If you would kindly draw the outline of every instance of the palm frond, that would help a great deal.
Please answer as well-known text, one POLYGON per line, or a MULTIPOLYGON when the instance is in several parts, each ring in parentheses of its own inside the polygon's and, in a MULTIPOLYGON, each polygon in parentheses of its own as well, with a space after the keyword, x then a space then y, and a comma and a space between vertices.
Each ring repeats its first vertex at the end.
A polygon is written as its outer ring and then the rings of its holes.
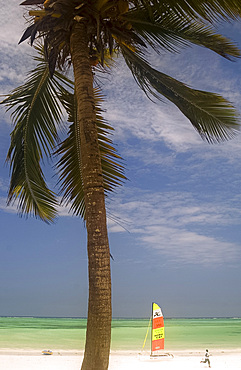
POLYGON ((122 53, 128 66, 130 69, 137 83, 148 96, 153 96, 159 100, 161 95, 165 97, 177 106, 183 114, 187 117, 203 139, 211 143, 220 142, 232 138, 236 133, 240 126, 239 121, 239 115, 230 102, 229 102, 220 95, 208 92, 193 89, 178 81, 154 69, 141 57, 134 53, 128 48, 122 46, 122 53))
POLYGON ((124 16, 127 22, 131 23, 133 28, 144 40, 146 42, 157 51, 160 48, 171 52, 176 51, 181 47, 189 45, 191 43, 205 47, 228 59, 240 56, 240 50, 232 41, 225 37, 216 33, 212 28, 200 20, 193 21, 192 19, 187 17, 185 18, 170 11, 165 17, 161 16, 157 13, 151 18, 146 10, 133 9, 124 16))
POLYGON ((106 194, 114 190, 115 187, 121 185, 126 178, 123 173, 124 169, 121 163, 122 158, 118 155, 112 143, 112 141, 109 137, 109 134, 113 129, 102 116, 102 112, 101 105, 103 98, 99 90, 95 89, 96 115, 96 121, 98 133, 98 140, 100 149, 101 157, 102 168, 104 183, 104 187, 106 194))
POLYGON ((21 3, 19 4, 22 5, 26 6, 31 5, 36 5, 43 4, 45 0, 26 0, 21 3))
POLYGON ((180 1, 172 0, 154 0, 151 2, 147 0, 132 0, 134 6, 138 8, 147 10, 151 16, 157 12, 160 15, 164 16, 171 11, 183 17, 190 17, 194 19, 202 18, 210 22, 214 22, 222 20, 238 19, 241 15, 241 5, 239 0, 178 0, 180 1))
POLYGON ((51 157, 52 152, 55 147, 58 140, 57 128, 55 123, 59 123, 62 115, 61 105, 57 97, 57 91, 61 82, 62 81, 55 76, 52 80, 49 75, 48 64, 45 62, 42 50, 37 47, 38 51, 41 55, 37 58, 39 62, 35 69, 30 73, 25 84, 12 91, 1 104, 6 104, 7 110, 12 110, 11 114, 15 127, 11 134, 11 144, 7 155, 7 159, 10 163, 11 173, 11 179, 8 200, 9 203, 18 199, 18 208, 21 214, 32 214, 46 221, 52 221, 56 213, 55 209, 57 202, 54 194, 47 186, 41 167, 41 162, 44 157, 51 157))
POLYGON ((77 110, 77 104, 75 94, 63 89, 61 92, 60 98, 68 115, 68 121, 72 123, 69 129, 68 136, 59 146, 55 154, 61 157, 57 164, 57 167, 60 173, 59 176, 59 181, 61 184, 61 192, 63 195, 62 203, 68 204, 71 203, 71 207, 70 210, 75 212, 75 214, 84 218, 85 210, 84 193, 83 186, 80 144, 80 136, 78 127, 77 110))
POLYGON ((240 18, 241 12, 241 6, 239 0, 198 0, 200 1, 192 0, 183 0, 179 1, 171 0, 161 2, 167 6, 179 12, 183 12, 185 16, 188 15, 196 18, 201 17, 211 22, 215 21, 224 20, 235 19, 240 18))
MULTIPOLYGON (((57 166, 60 172, 61 193, 63 194, 63 202, 67 204, 72 204, 70 209, 75 214, 85 218, 85 207, 82 174, 81 151, 81 144, 77 112, 77 104, 75 94, 63 89, 60 98, 69 116, 68 121, 73 123, 70 126, 68 136, 61 144, 56 152, 57 155, 61 155, 61 158, 58 163, 57 166)), ((99 92, 95 89, 96 111, 96 121, 98 132, 98 140, 100 151, 105 193, 107 194, 117 186, 122 184, 125 179, 123 172, 123 167, 121 164, 121 158, 116 152, 109 137, 107 136, 109 131, 112 129, 102 117, 100 105, 101 101, 101 97, 99 92)))

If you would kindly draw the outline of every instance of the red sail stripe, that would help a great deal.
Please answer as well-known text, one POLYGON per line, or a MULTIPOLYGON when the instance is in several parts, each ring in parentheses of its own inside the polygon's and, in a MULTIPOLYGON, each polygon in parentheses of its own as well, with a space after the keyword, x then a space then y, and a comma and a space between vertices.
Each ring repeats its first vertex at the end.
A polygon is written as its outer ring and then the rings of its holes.
POLYGON ((158 317, 153 319, 153 321, 152 328, 154 329, 162 327, 164 327, 164 322, 163 315, 162 317, 158 317))
POLYGON ((164 337, 163 339, 159 339, 159 340, 152 341, 152 351, 160 350, 164 349, 164 337))

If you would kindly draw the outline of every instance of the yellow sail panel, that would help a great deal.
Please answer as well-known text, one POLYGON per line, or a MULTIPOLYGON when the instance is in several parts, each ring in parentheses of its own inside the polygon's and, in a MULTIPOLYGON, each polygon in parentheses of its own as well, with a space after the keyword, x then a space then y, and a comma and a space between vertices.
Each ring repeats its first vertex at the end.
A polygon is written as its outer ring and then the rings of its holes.
POLYGON ((161 309, 156 303, 153 303, 152 311, 153 313, 153 318, 158 317, 159 315, 159 317, 163 316, 161 309))
POLYGON ((152 331, 152 340, 164 339, 165 337, 165 332, 164 327, 160 328, 154 329, 152 331))

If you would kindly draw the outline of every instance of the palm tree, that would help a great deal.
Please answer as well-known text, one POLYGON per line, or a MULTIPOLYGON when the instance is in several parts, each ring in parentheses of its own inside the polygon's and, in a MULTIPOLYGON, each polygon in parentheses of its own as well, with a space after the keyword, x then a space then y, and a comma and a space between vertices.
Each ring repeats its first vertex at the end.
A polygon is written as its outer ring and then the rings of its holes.
POLYGON ((84 359, 82 365, 82 370, 103 370, 108 368, 111 332, 111 290, 110 255, 106 222, 105 195, 125 179, 119 157, 112 145, 107 133, 111 128, 103 118, 101 110, 101 93, 95 86, 95 74, 100 70, 105 71, 110 60, 122 55, 139 86, 150 98, 163 96, 176 105, 188 119, 203 139, 211 143, 222 141, 231 138, 238 129, 238 114, 231 104, 219 95, 193 89, 163 73, 152 68, 147 59, 150 48, 158 53, 162 50, 174 52, 183 46, 194 44, 207 48, 227 59, 233 59, 240 56, 240 51, 230 40, 215 32, 213 22, 240 18, 241 7, 238 0, 163 1, 159 0, 27 0, 20 4, 34 8, 29 11, 30 23, 19 42, 30 38, 31 45, 38 39, 43 40, 43 52, 40 46, 36 47, 39 53, 35 59, 38 64, 29 76, 27 82, 10 93, 3 102, 12 112, 15 127, 11 135, 11 142, 7 158, 10 162, 12 174, 9 192, 9 202, 17 199, 20 212, 26 214, 31 213, 47 222, 52 222, 57 212, 57 197, 48 187, 41 168, 43 156, 50 157, 54 151, 60 157, 57 167, 59 171, 63 201, 71 204, 72 212, 84 218, 88 235, 89 293, 88 318, 84 359), (60 122, 63 107, 67 112, 70 124, 67 137, 63 142, 58 144, 58 133, 57 126, 60 122), (64 74, 69 65, 73 65, 74 83, 70 81, 64 74))

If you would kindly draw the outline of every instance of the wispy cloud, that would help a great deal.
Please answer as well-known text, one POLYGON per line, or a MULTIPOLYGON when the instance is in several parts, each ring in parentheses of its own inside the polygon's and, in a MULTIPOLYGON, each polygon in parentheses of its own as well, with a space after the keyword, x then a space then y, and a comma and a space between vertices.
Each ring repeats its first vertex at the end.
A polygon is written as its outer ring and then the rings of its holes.
POLYGON ((173 227, 152 226, 154 227, 147 227, 144 234, 140 237, 140 242, 156 250, 156 252, 166 256, 170 261, 182 264, 195 264, 212 266, 233 263, 241 256, 240 246, 233 243, 226 242, 215 238, 186 230, 173 227))
POLYGON ((24 11, 23 7, 20 7, 18 2, 4 2, 1 6, 1 13, 0 17, 1 23, 0 48, 0 55, 1 61, 0 76, 1 90, 0 94, 5 94, 18 85, 23 82, 26 76, 26 72, 31 68, 32 61, 29 57, 33 52, 33 50, 26 42, 18 46, 18 42, 23 32, 27 25, 24 21, 23 17, 24 11))
MULTIPOLYGON (((120 221, 122 219, 127 228, 135 237, 138 242, 156 253, 164 255, 171 261, 183 263, 208 264, 221 264, 234 262, 237 257, 241 257, 241 249, 238 244, 225 241, 225 238, 220 236, 220 229, 239 225, 241 213, 240 209, 233 204, 220 204, 210 200, 205 202, 194 198, 192 194, 179 192, 149 193, 135 189, 124 191, 122 195, 126 194, 126 198, 119 196, 113 203, 113 207, 110 203, 110 208, 120 221)), ((125 232, 124 228, 120 229, 121 222, 117 227, 112 223, 110 226, 110 232, 125 232)))
MULTIPOLYGON (((203 148, 203 142, 185 117, 170 103, 161 103, 153 104, 138 87, 123 61, 119 60, 116 68, 110 76, 105 76, 104 85, 104 92, 107 97, 107 110, 106 117, 114 125, 116 132, 115 136, 116 140, 126 140, 130 135, 135 138, 151 142, 163 142, 174 151, 181 152, 203 148)), ((182 50, 180 54, 163 53, 161 56, 151 55, 151 59, 154 66, 164 72, 198 89, 204 89, 224 94, 224 96, 239 105, 241 95, 239 86, 240 82, 228 69, 225 73, 221 62, 222 58, 207 50, 195 47, 182 50)), ((25 54, 30 54, 34 51, 26 42, 17 47, 17 43, 22 32, 25 27, 23 19, 24 9, 17 4, 7 2, 1 7, 1 15, 2 25, 0 38, 1 48, 1 60, 0 81, 2 81, 2 91, 6 92, 23 81, 26 73, 31 67, 31 59, 25 54)), ((234 150, 241 145, 236 143, 229 146, 234 150)))
POLYGON ((15 213, 19 212, 17 210, 16 203, 11 205, 7 205, 7 201, 6 197, 0 197, 0 209, 5 212, 10 213, 15 213))
MULTIPOLYGON (((194 129, 191 124, 175 106, 168 102, 156 102, 155 104, 149 100, 136 84, 130 72, 125 65, 123 61, 119 61, 116 70, 110 75, 108 80, 104 87, 104 91, 107 97, 106 110, 107 108, 106 117, 115 127, 115 134, 116 140, 126 141, 131 138, 136 138, 145 142, 154 143, 163 142, 172 150, 179 153, 186 152, 192 150, 201 154, 215 153, 210 146, 203 142, 198 134, 194 129)), ((200 48, 195 47, 186 50, 180 54, 172 55, 167 53, 157 57, 152 56, 152 60, 154 64, 159 70, 172 76, 197 89, 219 93, 239 107, 241 98, 240 87, 241 78, 237 80, 237 75, 234 76, 232 70, 227 68, 225 73, 222 62, 222 58, 209 51, 202 49, 202 53, 200 53, 200 48)), ((230 156, 230 153, 241 153, 240 148, 240 134, 237 139, 219 146, 216 144, 215 148, 217 155, 230 156)), ((143 159, 146 158, 148 153, 143 153, 143 159)), ((226 60, 226 67, 230 66, 226 60)))
POLYGON ((6 179, 2 178, 0 178, 0 192, 7 192, 8 187, 8 183, 6 179))
MULTIPOLYGON (((191 192, 144 192, 139 189, 129 190, 126 186, 109 207, 110 212, 109 225, 110 232, 124 231, 122 224, 134 235, 140 244, 166 256, 171 260, 193 263, 221 263, 234 261, 240 254, 238 245, 227 241, 221 237, 220 229, 237 225, 241 215, 235 201, 215 199, 196 199, 191 192)), ((216 175, 215 159, 225 159, 224 166, 240 163, 241 147, 240 137, 223 145, 209 146, 203 142, 185 117, 170 103, 152 103, 140 90, 122 61, 118 61, 119 66, 104 82, 107 101, 105 106, 107 110, 106 117, 115 128, 115 141, 121 141, 125 147, 127 155, 134 159, 138 159, 145 165, 151 164, 161 166, 165 169, 177 166, 176 156, 183 153, 191 156, 183 165, 183 171, 192 176, 188 181, 190 185, 195 176, 206 176, 211 167, 214 179, 216 175), (163 143, 170 150, 162 153, 156 144, 163 143), (129 144, 130 140, 139 139, 138 146, 140 150, 129 144), (207 167, 211 161, 213 166, 207 167), (193 171, 195 166, 197 171, 193 171)), ((240 87, 241 77, 233 76, 231 69, 224 72, 221 58, 208 51, 197 52, 198 48, 193 48, 176 55, 164 54, 160 57, 152 56, 152 63, 160 70, 196 88, 220 93, 238 106, 241 98, 240 87)), ((1 21, 0 50, 1 64, 0 77, 2 93, 6 93, 24 80, 26 72, 31 68, 30 59, 26 54, 32 54, 32 49, 25 43, 17 48, 17 44, 24 28, 22 15, 23 11, 16 2, 5 2, 1 8, 1 21)), ((15 206, 6 207, 6 198, 0 198, 0 208, 5 212, 17 212, 15 206)), ((60 216, 70 216, 69 210, 60 207, 60 216)), ((241 179, 234 175, 233 180, 237 182, 241 179)))
POLYGON ((24 6, 19 6, 20 2, 18 1, 12 1, 10 2, 5 2, 1 4, 1 30, 0 41, 4 44, 13 45, 18 43, 21 34, 25 28, 25 23, 23 18, 24 12, 24 6))

